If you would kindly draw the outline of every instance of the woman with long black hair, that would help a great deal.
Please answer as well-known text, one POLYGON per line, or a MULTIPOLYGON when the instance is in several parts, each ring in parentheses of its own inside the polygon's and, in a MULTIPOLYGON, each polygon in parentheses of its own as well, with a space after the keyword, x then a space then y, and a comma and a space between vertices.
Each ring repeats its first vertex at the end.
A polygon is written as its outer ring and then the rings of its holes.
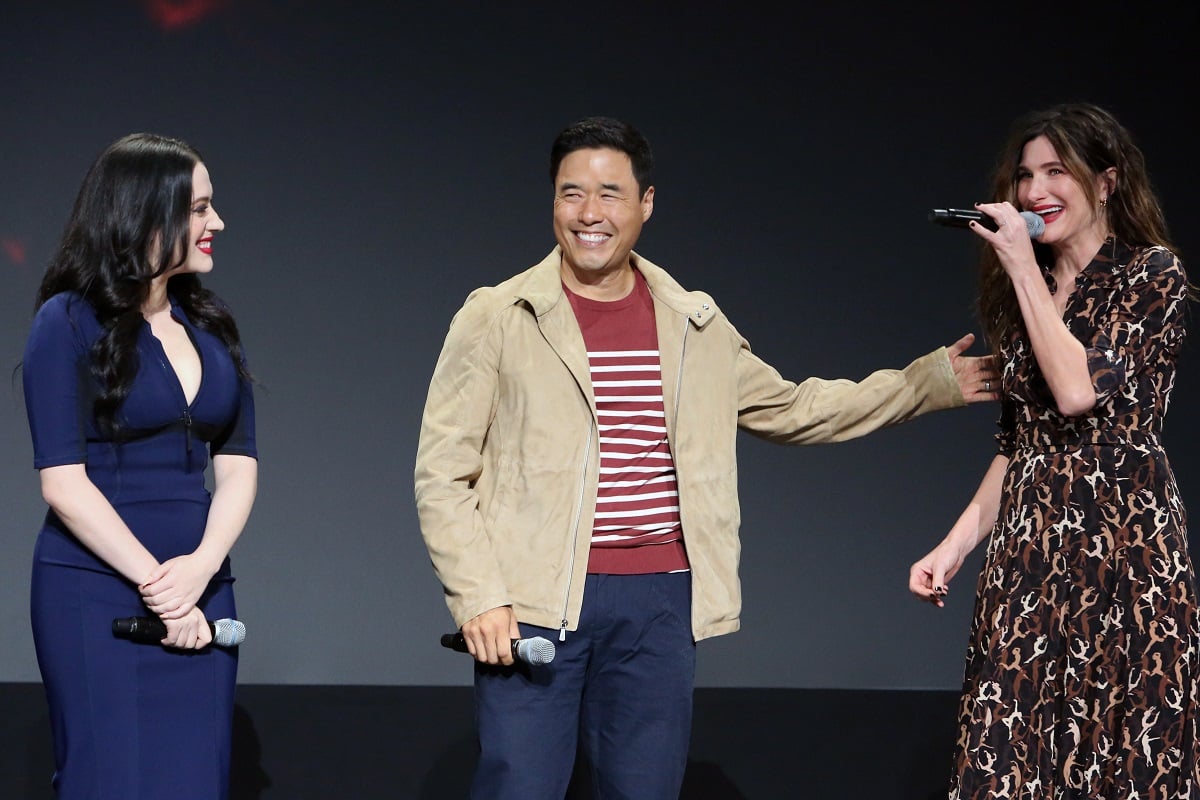
POLYGON ((257 470, 252 391, 236 325, 227 309, 197 278, 213 269, 212 238, 225 226, 213 207, 211 179, 198 153, 182 141, 138 133, 116 141, 98 158, 85 177, 57 252, 42 281, 23 362, 23 381, 35 459, 48 512, 35 548, 30 615, 50 712, 56 763, 54 782, 59 798, 174 799, 227 798, 236 649, 210 647, 209 620, 236 616, 228 554, 247 521, 256 492, 257 470), (160 618, 167 632, 159 647, 113 637, 114 618, 152 615, 160 618), (205 474, 211 452, 213 490, 206 489, 205 474))

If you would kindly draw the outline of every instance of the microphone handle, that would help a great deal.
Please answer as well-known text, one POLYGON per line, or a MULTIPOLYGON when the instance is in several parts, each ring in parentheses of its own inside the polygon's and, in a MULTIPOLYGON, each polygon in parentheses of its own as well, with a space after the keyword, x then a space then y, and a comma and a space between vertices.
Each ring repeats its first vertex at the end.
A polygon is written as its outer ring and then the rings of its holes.
MULTIPOLYGON (((167 634, 166 626, 159 617, 144 617, 115 618, 111 626, 114 636, 143 644, 160 644, 167 634)), ((219 620, 219 624, 209 620, 208 626, 213 639, 213 644, 221 646, 238 646, 244 639, 244 625, 236 620, 219 620)))
POLYGON ((998 230, 998 226, 993 218, 981 211, 973 209, 961 209, 950 208, 946 209, 934 209, 930 212, 929 221, 948 227, 968 228, 971 221, 977 222, 987 229, 994 232, 998 230))
MULTIPOLYGON (((443 647, 462 653, 469 653, 465 639, 461 631, 455 633, 442 635, 440 641, 443 647)), ((512 655, 515 660, 523 660, 519 651, 519 645, 522 639, 511 639, 511 649, 512 655)))
MULTIPOLYGON (((554 660, 556 652, 553 642, 543 637, 538 636, 525 639, 511 639, 512 656, 515 660, 531 666, 540 666, 549 664, 554 660)), ((460 652, 469 652, 464 636, 460 631, 452 634, 446 634, 441 637, 441 646, 460 652)))
MULTIPOLYGON (((998 231, 998 225, 992 217, 985 213, 976 209, 961 209, 950 208, 931 210, 928 216, 929 221, 940 225, 949 227, 968 228, 972 220, 988 230, 994 232, 998 231)), ((1025 229, 1031 239, 1036 239, 1045 231, 1045 223, 1040 216, 1032 212, 1024 211, 1019 213, 1025 225, 1025 229)))

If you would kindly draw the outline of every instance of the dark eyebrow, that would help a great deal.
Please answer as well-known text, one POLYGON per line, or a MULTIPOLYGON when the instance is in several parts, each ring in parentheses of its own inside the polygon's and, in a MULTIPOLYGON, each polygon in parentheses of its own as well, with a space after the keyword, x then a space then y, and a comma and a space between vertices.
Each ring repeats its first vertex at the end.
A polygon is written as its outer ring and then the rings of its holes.
MULTIPOLYGON (((1065 167, 1062 161, 1054 160, 1035 165, 1036 168, 1044 169, 1052 167, 1065 167)), ((1028 167, 1023 164, 1019 164, 1017 169, 1029 170, 1033 168, 1028 167)))

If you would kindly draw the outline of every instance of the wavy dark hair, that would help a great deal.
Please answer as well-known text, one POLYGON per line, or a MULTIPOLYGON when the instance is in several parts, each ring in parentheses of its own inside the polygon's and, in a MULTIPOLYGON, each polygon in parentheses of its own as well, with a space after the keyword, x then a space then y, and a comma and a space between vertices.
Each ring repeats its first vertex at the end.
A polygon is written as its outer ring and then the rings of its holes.
MULTIPOLYGON (((78 293, 91 305, 105 330, 91 350, 91 372, 101 386, 93 410, 100 429, 118 436, 117 411, 128 394, 139 367, 136 340, 144 319, 141 313, 153 280, 182 263, 188 253, 193 169, 203 159, 195 149, 180 140, 138 132, 117 140, 98 157, 84 178, 57 252, 47 269, 37 293, 35 310, 61 291, 78 293)), ((195 325, 214 334, 225 344, 243 380, 252 380, 244 366, 239 333, 231 313, 215 295, 202 287, 194 273, 170 276, 167 289, 195 325)))
MULTIPOLYGON (((1171 248, 1164 216, 1147 174, 1143 155, 1128 132, 1108 111, 1090 103, 1074 103, 1060 105, 1022 117, 1014 125, 993 173, 993 202, 1007 201, 1017 206, 1017 188, 1023 147, 1032 140, 1045 135, 1097 214, 1105 214, 1109 231, 1126 244, 1136 247, 1159 245, 1171 248), (1116 169, 1116 183, 1102 207, 1096 191, 1096 178, 1111 167, 1116 169)), ((1023 330, 1023 322, 1012 285, 993 249, 984 242, 981 250, 979 304, 980 321, 993 354, 1016 331, 1023 330)), ((1039 264, 1048 265, 1052 257, 1050 248, 1035 241, 1034 251, 1039 264)))

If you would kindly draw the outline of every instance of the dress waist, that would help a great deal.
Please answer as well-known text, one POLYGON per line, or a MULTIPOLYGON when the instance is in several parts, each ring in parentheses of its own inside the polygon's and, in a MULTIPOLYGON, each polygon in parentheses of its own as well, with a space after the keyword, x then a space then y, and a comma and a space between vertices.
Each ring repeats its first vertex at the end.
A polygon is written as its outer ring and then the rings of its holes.
POLYGON ((1018 436, 1013 450, 1037 453, 1042 452, 1063 452, 1088 447, 1115 448, 1129 448, 1146 451, 1163 450, 1157 434, 1133 430, 1121 431, 1095 431, 1076 434, 1056 435, 1052 437, 1035 435, 1018 436))

